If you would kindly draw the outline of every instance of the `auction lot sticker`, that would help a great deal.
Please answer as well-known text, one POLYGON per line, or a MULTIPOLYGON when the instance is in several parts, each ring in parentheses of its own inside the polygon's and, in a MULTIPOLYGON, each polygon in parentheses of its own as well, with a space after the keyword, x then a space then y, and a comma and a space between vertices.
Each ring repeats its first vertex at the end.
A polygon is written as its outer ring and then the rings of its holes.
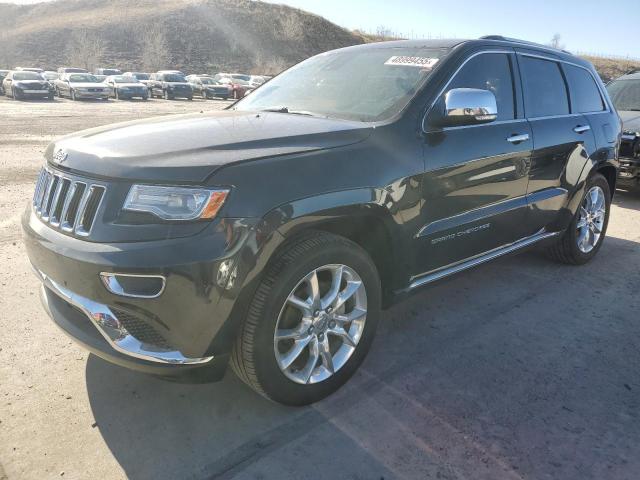
POLYGON ((393 56, 385 62, 385 65, 404 66, 409 66, 429 69, 433 68, 438 61, 439 60, 436 58, 418 57, 410 56, 393 56))

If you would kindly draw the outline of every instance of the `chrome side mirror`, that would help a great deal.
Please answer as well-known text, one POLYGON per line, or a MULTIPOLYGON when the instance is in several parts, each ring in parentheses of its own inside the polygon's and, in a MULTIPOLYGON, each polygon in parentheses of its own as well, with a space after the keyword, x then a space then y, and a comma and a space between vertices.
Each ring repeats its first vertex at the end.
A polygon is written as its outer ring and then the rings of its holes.
MULTIPOLYGON (((436 124, 442 127, 474 125, 492 122, 496 120, 498 112, 496 99, 494 93, 488 90, 467 88, 450 89, 444 96, 443 103, 443 109, 440 114, 436 114, 436 124)), ((439 103, 442 108, 442 102, 437 102, 439 103)))

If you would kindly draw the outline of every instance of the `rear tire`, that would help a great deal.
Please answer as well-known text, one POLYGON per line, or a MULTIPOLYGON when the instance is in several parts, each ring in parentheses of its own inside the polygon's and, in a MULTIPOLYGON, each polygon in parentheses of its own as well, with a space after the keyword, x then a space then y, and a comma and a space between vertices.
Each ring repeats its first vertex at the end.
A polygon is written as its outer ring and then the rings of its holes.
POLYGON ((316 402, 334 392, 348 380, 363 361, 373 341, 381 309, 381 287, 376 267, 367 253, 356 244, 342 237, 320 232, 312 232, 291 241, 271 262, 249 305, 248 312, 237 338, 231 358, 231 368, 250 387, 270 400, 284 404, 300 406, 316 402), (299 345, 304 345, 290 365, 284 366, 283 360, 299 345), (295 332, 295 337, 275 338, 276 332, 295 332), (317 295, 312 295, 310 275, 314 276, 317 295), (307 295, 306 303, 291 303, 292 296, 302 300, 307 295), (342 294, 349 299, 339 304, 342 294))
POLYGON ((611 202, 611 194, 609 184, 603 175, 596 173, 587 180, 584 193, 577 212, 570 225, 560 240, 549 248, 548 252, 550 257, 558 262, 573 265, 582 265, 590 261, 598 252, 605 238, 609 217, 611 202), (592 214, 596 212, 601 212, 600 203, 604 209, 603 213, 592 214), (600 200, 594 200, 601 195, 605 197, 600 200), (593 212, 590 210, 593 204, 593 212), (583 243, 580 238, 585 239, 583 243))

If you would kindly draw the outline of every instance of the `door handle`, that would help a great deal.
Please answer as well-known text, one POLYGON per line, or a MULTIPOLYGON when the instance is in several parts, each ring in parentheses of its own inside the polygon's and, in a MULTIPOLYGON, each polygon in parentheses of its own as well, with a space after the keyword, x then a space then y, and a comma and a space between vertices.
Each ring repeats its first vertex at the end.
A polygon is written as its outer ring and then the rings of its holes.
POLYGON ((576 133, 581 134, 586 132, 590 130, 592 128, 588 125, 578 125, 572 130, 576 133))
POLYGON ((529 140, 530 137, 529 134, 516 134, 509 137, 505 140, 513 144, 521 143, 529 140))

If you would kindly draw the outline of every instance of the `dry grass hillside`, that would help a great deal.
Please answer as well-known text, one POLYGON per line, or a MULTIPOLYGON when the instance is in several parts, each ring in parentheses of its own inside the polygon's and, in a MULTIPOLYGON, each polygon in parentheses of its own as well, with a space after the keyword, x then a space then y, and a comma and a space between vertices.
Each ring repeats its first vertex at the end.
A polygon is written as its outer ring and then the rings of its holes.
POLYGON ((364 42, 362 38, 318 16, 290 7, 246 0, 126 0, 58 0, 54 2, 21 6, 0 3, 0 65, 31 64, 51 68, 73 61, 96 67, 90 64, 116 65, 124 70, 177 68, 189 71, 206 71, 233 70, 275 73, 290 65, 319 52, 364 42), (87 46, 91 39, 97 39, 96 45, 87 46))
MULTIPOLYGON (((58 0, 53 2, 28 5, 0 4, 0 68, 18 65, 35 65, 50 69, 71 64, 91 69, 97 66, 117 66, 122 69, 152 71, 165 68, 176 68, 191 72, 240 71, 255 73, 273 74, 301 60, 319 52, 355 44, 395 39, 384 31, 374 34, 346 30, 316 15, 286 6, 246 0, 58 0)), ((587 57, 595 66, 606 82, 634 68, 640 68, 640 61, 587 57)))

